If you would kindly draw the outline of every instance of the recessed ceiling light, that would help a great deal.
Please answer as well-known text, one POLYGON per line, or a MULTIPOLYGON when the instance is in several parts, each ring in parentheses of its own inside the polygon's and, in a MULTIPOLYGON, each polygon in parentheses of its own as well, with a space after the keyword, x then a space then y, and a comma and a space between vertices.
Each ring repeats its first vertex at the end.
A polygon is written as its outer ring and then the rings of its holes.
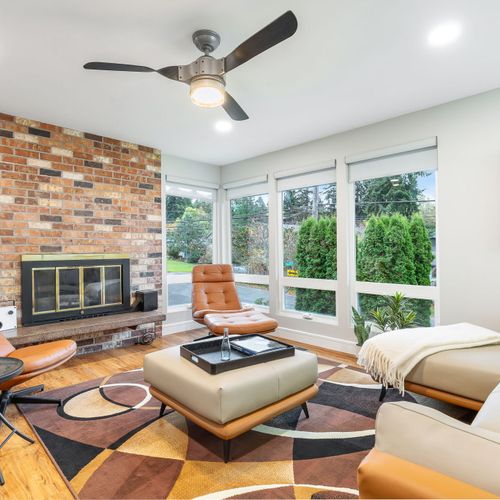
POLYGON ((232 128, 233 126, 231 122, 224 120, 225 121, 220 120, 222 121, 217 121, 215 124, 215 129, 219 132, 225 133, 229 132, 232 128))
POLYGON ((429 44, 433 46, 441 46, 446 45, 455 41, 460 35, 462 31, 461 25, 459 23, 454 21, 450 21, 439 25, 434 28, 429 34, 428 39, 429 44))

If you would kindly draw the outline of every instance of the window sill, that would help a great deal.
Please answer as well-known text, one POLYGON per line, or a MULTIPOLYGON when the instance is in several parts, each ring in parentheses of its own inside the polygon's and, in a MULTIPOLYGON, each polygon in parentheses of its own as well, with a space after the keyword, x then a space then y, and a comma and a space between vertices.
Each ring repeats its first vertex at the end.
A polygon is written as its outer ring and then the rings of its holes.
POLYGON ((302 320, 306 322, 325 324, 334 326, 338 326, 338 321, 337 317, 330 317, 322 315, 316 314, 311 314, 311 318, 305 318, 303 313, 289 311, 285 310, 278 311, 278 316, 289 318, 302 320))

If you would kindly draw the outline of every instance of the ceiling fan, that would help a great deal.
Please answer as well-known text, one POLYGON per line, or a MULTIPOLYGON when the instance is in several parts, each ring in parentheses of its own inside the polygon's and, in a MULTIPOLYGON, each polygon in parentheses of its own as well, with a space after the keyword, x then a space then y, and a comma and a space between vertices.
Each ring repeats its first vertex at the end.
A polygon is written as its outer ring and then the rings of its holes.
POLYGON ((217 59, 210 55, 220 44, 220 35, 212 30, 204 29, 196 31, 192 37, 194 44, 204 54, 190 64, 177 66, 169 66, 156 70, 146 66, 101 62, 89 62, 84 65, 84 69, 139 72, 156 72, 166 77, 189 85, 191 101, 198 106, 209 108, 222 106, 232 119, 239 121, 248 119, 248 116, 231 95, 225 89, 225 74, 258 55, 290 37, 296 32, 298 24, 295 16, 292 11, 288 11, 245 41, 225 57, 217 59))

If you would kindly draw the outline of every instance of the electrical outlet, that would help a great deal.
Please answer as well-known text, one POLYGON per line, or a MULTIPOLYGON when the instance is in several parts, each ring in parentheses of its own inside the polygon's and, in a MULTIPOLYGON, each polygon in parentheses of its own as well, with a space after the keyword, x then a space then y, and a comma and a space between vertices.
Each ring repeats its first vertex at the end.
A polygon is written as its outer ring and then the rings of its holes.
POLYGON ((17 328, 17 311, 15 306, 6 306, 4 307, 0 307, 0 331, 2 331, 17 328))

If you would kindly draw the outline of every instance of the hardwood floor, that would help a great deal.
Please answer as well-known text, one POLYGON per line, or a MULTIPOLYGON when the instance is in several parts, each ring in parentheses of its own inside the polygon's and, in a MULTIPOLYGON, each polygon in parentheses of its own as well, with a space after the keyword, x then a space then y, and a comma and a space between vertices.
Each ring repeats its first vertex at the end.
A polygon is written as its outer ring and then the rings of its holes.
MULTIPOLYGON (((35 443, 31 445, 14 435, 0 452, 0 464, 6 483, 0 490, 0 498, 23 500, 38 500, 55 498, 62 499, 73 498, 68 488, 42 446, 34 435, 26 421, 14 405, 10 405, 7 411, 7 418, 20 430, 35 439, 35 443)), ((29 382, 26 386, 44 384, 47 391, 79 383, 101 377, 141 367, 144 355, 155 350, 183 343, 207 334, 205 329, 169 335, 155 341, 149 346, 140 345, 81 356, 71 360, 64 365, 29 382)), ((354 365, 355 357, 345 354, 301 344, 315 352, 320 356, 344 363, 354 365)), ((0 440, 7 436, 6 426, 0 428, 0 440)))

